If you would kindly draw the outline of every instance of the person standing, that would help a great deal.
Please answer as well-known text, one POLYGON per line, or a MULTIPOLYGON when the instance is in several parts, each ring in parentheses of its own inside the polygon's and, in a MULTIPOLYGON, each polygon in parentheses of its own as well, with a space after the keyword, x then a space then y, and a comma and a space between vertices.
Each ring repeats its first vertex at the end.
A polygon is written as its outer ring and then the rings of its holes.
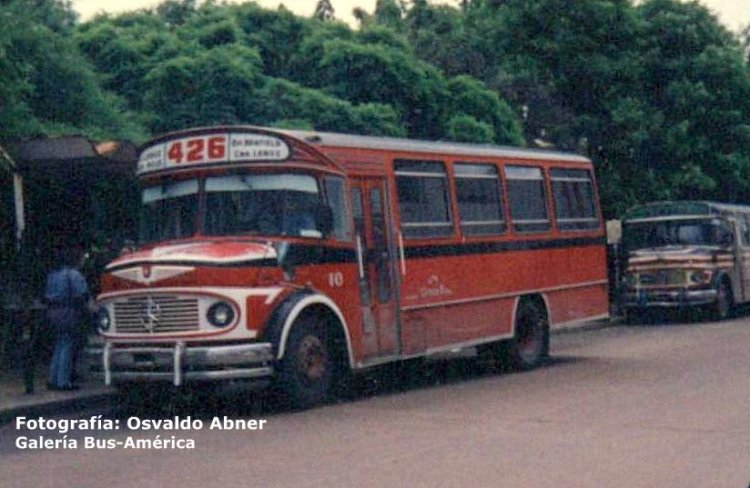
POLYGON ((82 323, 85 319, 86 308, 89 298, 89 291, 84 277, 74 266, 75 261, 72 252, 66 248, 56 252, 57 265, 48 275, 45 290, 45 299, 47 306, 47 320, 54 334, 55 339, 53 356, 51 361, 48 382, 48 388, 55 390, 73 390, 78 388, 73 381, 73 366, 76 362, 74 356, 79 353, 80 348, 76 346, 80 340, 79 335, 82 328, 82 323))

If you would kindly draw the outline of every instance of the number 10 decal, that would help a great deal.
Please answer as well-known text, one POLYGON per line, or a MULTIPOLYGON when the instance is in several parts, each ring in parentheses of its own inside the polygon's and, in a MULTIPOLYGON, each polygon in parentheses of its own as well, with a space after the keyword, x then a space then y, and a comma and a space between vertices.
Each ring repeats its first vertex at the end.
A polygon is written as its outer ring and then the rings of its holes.
POLYGON ((328 274, 328 281, 330 287, 338 288, 344 286, 344 278, 342 272, 332 272, 328 274))

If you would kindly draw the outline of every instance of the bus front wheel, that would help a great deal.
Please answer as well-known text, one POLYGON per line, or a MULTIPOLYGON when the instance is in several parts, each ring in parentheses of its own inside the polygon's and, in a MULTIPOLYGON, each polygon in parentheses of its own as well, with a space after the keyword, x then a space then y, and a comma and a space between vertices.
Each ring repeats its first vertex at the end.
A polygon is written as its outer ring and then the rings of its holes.
POLYGON ((308 408, 321 403, 327 399, 330 393, 333 382, 335 364, 324 325, 312 317, 308 317, 300 320, 293 326, 288 338, 284 355, 279 364, 277 372, 277 387, 293 408, 301 409, 308 408))
POLYGON ((716 300, 710 310, 711 318, 716 321, 720 321, 729 317, 733 303, 732 291, 727 279, 722 279, 718 284, 716 289, 717 295, 716 300))

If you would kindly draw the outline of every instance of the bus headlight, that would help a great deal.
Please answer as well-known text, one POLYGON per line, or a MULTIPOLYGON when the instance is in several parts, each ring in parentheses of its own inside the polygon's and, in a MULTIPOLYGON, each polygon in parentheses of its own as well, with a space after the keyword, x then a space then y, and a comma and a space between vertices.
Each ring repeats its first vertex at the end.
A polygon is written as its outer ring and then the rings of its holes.
POLYGON ((111 325, 111 320, 110 315, 106 307, 101 307, 98 311, 96 315, 96 324, 98 328, 102 333, 108 331, 111 325))
POLYGON ((690 279, 691 283, 696 284, 703 284, 707 283, 711 280, 712 276, 712 272, 709 270, 701 270, 697 271, 690 272, 690 279))
POLYGON ((210 324, 215 327, 225 327, 233 322, 235 315, 233 308, 225 302, 216 302, 207 310, 207 318, 210 324))

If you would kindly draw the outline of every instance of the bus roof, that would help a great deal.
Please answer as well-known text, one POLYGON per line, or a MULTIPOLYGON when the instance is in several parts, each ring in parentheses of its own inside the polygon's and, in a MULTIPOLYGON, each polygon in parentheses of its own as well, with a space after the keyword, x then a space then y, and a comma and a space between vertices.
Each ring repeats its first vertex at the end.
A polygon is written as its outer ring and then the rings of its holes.
POLYGON ((592 163, 589 159, 577 154, 538 149, 531 149, 485 144, 475 144, 407 139, 403 138, 355 135, 325 132, 276 129, 269 129, 283 133, 301 140, 314 146, 336 147, 388 151, 399 151, 417 153, 437 153, 461 156, 491 157, 550 160, 571 162, 592 163))
POLYGON ((666 201, 652 202, 636 206, 628 210, 622 220, 627 221, 665 220, 674 217, 683 216, 693 216, 697 217, 741 213, 750 213, 750 206, 707 201, 688 201, 666 201))
POLYGON ((265 158, 271 161, 284 161, 290 158, 321 164, 329 170, 340 172, 351 162, 341 160, 341 154, 331 154, 337 150, 359 150, 384 152, 423 153, 426 159, 444 155, 469 158, 497 158, 574 163, 590 165, 590 159, 572 153, 491 145, 419 140, 400 138, 355 135, 314 131, 291 130, 245 125, 198 127, 160 135, 141 146, 136 175, 140 176, 226 164, 262 162, 265 158), (216 149, 222 153, 214 156, 203 146, 209 143, 202 139, 212 136, 221 139, 216 149))

